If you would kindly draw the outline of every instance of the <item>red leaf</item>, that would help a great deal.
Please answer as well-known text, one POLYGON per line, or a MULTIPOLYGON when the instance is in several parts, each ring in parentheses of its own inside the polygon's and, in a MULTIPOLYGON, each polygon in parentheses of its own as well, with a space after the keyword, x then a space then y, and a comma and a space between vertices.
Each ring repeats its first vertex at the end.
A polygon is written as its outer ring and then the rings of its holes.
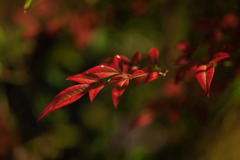
POLYGON ((144 71, 140 70, 135 71, 129 78, 130 78, 131 81, 131 79, 143 76, 146 76, 147 75, 144 71))
POLYGON ((130 64, 130 62, 129 58, 123 55, 119 55, 122 62, 126 64, 130 64))
POLYGON ((121 55, 118 55, 114 56, 114 57, 112 61, 112 64, 110 66, 114 68, 119 71, 122 71, 126 73, 128 69, 128 65, 130 64, 130 60, 125 56, 121 55))
POLYGON ((122 95, 126 88, 129 84, 129 79, 124 79, 126 80, 123 80, 115 84, 112 91, 112 97, 113 103, 115 107, 116 109, 119 102, 119 100, 121 96, 122 95))
POLYGON ((41 113, 38 119, 39 120, 45 116, 47 114, 57 109, 65 106, 69 104, 74 102, 80 98, 85 94, 87 93, 90 87, 90 85, 88 84, 79 84, 70 87, 64 90, 54 97, 52 101, 47 105, 41 113))
POLYGON ((100 78, 102 79, 116 74, 120 74, 119 71, 118 71, 115 69, 111 67, 103 65, 97 65, 99 66, 94 66, 96 67, 91 68, 84 72, 85 73, 91 73, 96 75, 100 78))
POLYGON ((134 84, 135 87, 141 83, 142 82, 144 82, 147 77, 147 74, 146 76, 138 77, 135 79, 134 84))
POLYGON ((129 65, 125 64, 122 64, 122 73, 128 73, 130 68, 129 69, 129 65))
POLYGON ((99 64, 104 65, 111 66, 112 64, 113 59, 114 58, 110 57, 105 59, 99 64))
POLYGON ((121 59, 121 57, 119 55, 115 55, 117 56, 114 56, 112 64, 112 67, 119 71, 121 71, 120 65, 121 61, 120 63, 121 59))
POLYGON ((106 84, 101 84, 99 87, 92 89, 89 90, 89 98, 92 103, 98 93, 100 92, 98 91, 101 91, 105 85, 106 84))
POLYGON ((139 65, 142 57, 140 52, 136 52, 132 57, 131 61, 133 65, 139 65))
POLYGON ((187 57, 185 56, 181 56, 177 58, 175 62, 176 64, 181 65, 187 65, 188 63, 187 57))
POLYGON ((159 56, 159 52, 157 48, 154 47, 150 49, 147 56, 147 60, 152 64, 156 64, 158 60, 159 56))
POLYGON ((79 83, 92 84, 90 83, 102 82, 100 78, 96 75, 91 73, 81 73, 83 74, 79 74, 68 77, 66 80, 71 80, 79 83))
POLYGON ((148 75, 150 73, 154 71, 154 68, 152 67, 145 67, 141 69, 143 70, 141 71, 145 72, 146 76, 137 77, 135 80, 134 85, 135 87, 141 83, 142 82, 144 82, 148 75))
POLYGON ((151 72, 145 80, 144 83, 147 83, 156 79, 160 76, 162 75, 163 77, 163 73, 159 72, 151 72))
POLYGON ((111 78, 111 79, 108 81, 112 83, 113 82, 121 81, 126 79, 129 77, 127 75, 121 74, 122 75, 117 75, 111 78))
POLYGON ((211 82, 214 74, 215 69, 212 64, 208 64, 206 65, 201 65, 197 67, 195 74, 196 74, 196 78, 201 86, 201 87, 207 95, 209 98, 209 94, 211 82))
POLYGON ((190 45, 188 41, 182 41, 177 44, 177 49, 182 52, 185 52, 189 49, 190 45))
POLYGON ((154 121, 155 117, 154 113, 150 112, 146 112, 144 113, 143 113, 137 116, 137 118, 132 122, 130 127, 133 128, 144 127, 148 125, 154 121))
POLYGON ((213 59, 208 63, 215 63, 223 59, 230 57, 231 56, 227 53, 223 52, 219 52, 215 54, 214 59, 213 59))
POLYGON ((221 19, 220 27, 224 29, 228 28, 232 28, 234 29, 238 27, 239 25, 239 20, 238 16, 232 13, 227 13, 229 14, 225 14, 222 20, 221 19))

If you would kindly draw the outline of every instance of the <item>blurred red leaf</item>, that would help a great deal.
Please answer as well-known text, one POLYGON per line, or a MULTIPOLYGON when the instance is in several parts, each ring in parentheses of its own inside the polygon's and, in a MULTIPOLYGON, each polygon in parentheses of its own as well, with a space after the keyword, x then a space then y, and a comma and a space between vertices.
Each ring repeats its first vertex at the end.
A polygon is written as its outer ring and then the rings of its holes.
POLYGON ((229 13, 225 15, 224 16, 220 24, 220 27, 224 29, 227 28, 233 28, 233 29, 238 27, 239 23, 239 18, 237 17, 238 16, 232 13, 229 13))
POLYGON ((147 77, 147 75, 145 76, 137 77, 134 82, 134 86, 136 87, 137 86, 142 82, 144 82, 147 77))
POLYGON ((100 78, 102 79, 116 74, 120 74, 120 72, 113 68, 108 66, 103 65, 100 65, 96 66, 92 68, 91 68, 84 72, 85 73, 91 73, 96 75, 100 78))
POLYGON ((133 128, 145 127, 146 126, 153 122, 155 118, 155 115, 151 112, 145 112, 137 116, 135 120, 131 123, 130 127, 133 128))
POLYGON ((159 56, 159 52, 157 48, 154 47, 150 49, 147 56, 147 61, 148 59, 149 63, 154 64, 156 64, 158 60, 159 56))
POLYGON ((177 58, 175 62, 176 64, 181 65, 187 65, 188 63, 187 57, 185 56, 181 56, 177 58))
POLYGON ((136 52, 132 57, 131 61, 133 65, 139 65, 142 57, 140 52, 136 52))
POLYGON ((182 41, 177 44, 177 49, 182 52, 185 52, 189 49, 190 45, 188 41, 182 41))
POLYGON ((99 84, 98 83, 99 87, 92 89, 89 90, 89 98, 91 102, 93 102, 97 94, 102 90, 105 85, 106 84, 99 84))
POLYGON ((209 63, 215 63, 223 59, 230 57, 231 56, 227 53, 223 52, 220 52, 216 53, 214 57, 209 63))
POLYGON ((181 67, 177 72, 176 70, 175 82, 176 84, 180 82, 180 81, 184 79, 188 71, 195 71, 197 67, 198 61, 192 61, 190 62, 186 65, 181 67))
POLYGON ((206 65, 201 65, 197 67, 195 74, 196 74, 196 78, 198 81, 201 87, 207 95, 209 98, 209 94, 211 82, 214 74, 215 69, 211 63, 206 65))
POLYGON ((57 109, 65 106, 69 104, 74 102, 80 98, 85 94, 87 93, 90 88, 90 85, 88 84, 79 84, 70 87, 64 90, 54 97, 52 101, 47 105, 41 113, 38 119, 39 120, 45 116, 47 114, 57 109))
POLYGON ((101 78, 100 78, 96 75, 92 73, 81 73, 83 74, 79 74, 68 77, 66 80, 70 80, 80 83, 90 84, 93 83, 102 82, 101 78))
POLYGON ((113 103, 115 107, 116 108, 117 108, 119 101, 120 98, 123 93, 128 85, 129 85, 129 79, 124 79, 126 80, 123 80, 115 84, 112 91, 112 97, 113 103))

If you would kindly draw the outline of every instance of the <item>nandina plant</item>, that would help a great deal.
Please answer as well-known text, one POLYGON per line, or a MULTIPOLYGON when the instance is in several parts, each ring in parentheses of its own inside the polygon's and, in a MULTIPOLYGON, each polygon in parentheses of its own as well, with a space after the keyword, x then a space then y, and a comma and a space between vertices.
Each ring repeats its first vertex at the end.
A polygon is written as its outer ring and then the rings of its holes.
MULTIPOLYGON (((165 77, 169 71, 166 69, 164 70, 160 67, 157 64, 159 57, 159 53, 158 48, 154 47, 149 50, 146 58, 150 65, 146 66, 140 67, 140 63, 142 58, 141 53, 137 52, 133 55, 131 59, 123 55, 119 55, 103 60, 100 64, 89 69, 79 74, 68 77, 67 79, 79 83, 64 90, 54 97, 52 101, 47 105, 40 115, 38 119, 39 120, 52 111, 70 104, 74 102, 89 92, 89 98, 91 102, 93 102, 98 93, 107 85, 111 83, 115 83, 112 90, 112 97, 113 105, 117 108, 120 98, 128 86, 129 85, 129 81, 134 80, 134 86, 137 86, 140 82, 148 83, 160 77, 165 77)), ((239 18, 232 14, 228 14, 227 16, 224 16, 222 20, 218 22, 211 28, 206 31, 202 28, 204 28, 201 23, 196 23, 198 29, 206 32, 206 36, 201 45, 192 45, 187 41, 182 41, 178 43, 177 48, 182 55, 176 59, 175 63, 180 66, 176 72, 175 83, 179 83, 190 72, 192 72, 200 86, 208 98, 210 95, 210 87, 213 79, 216 66, 217 63, 229 57, 231 52, 232 52, 236 49, 236 45, 238 41, 238 34, 234 35, 229 41, 225 41, 224 37, 225 31, 227 35, 240 27, 236 21, 239 18), (194 59, 194 56, 202 46, 208 46, 208 54, 204 54, 203 59, 194 59)), ((144 119, 149 119, 146 121, 150 122, 154 117, 147 113, 147 117, 144 112, 144 119)), ((237 69, 238 72, 239 65, 236 65, 237 69)))
MULTIPOLYGON (((165 77, 168 71, 169 70, 162 70, 157 64, 159 56, 159 52, 157 48, 153 47, 149 51, 147 55, 147 60, 151 65, 141 68, 140 67, 141 57, 142 59, 141 53, 137 52, 132 56, 131 60, 123 55, 117 55, 112 58, 108 58, 98 65, 85 71, 82 73, 71 76, 66 79, 80 83, 64 90, 54 97, 52 101, 47 105, 40 115, 38 119, 39 120, 49 113, 57 109, 65 106, 74 102, 89 92, 89 98, 91 102, 93 102, 97 94, 103 89, 106 84, 115 83, 112 90, 112 100, 116 109, 120 98, 129 84, 129 80, 134 80, 134 85, 136 86, 142 82, 147 83, 152 81, 160 77, 165 77)), ((192 62, 187 60, 188 55, 190 55, 197 49, 190 48, 188 43, 184 42, 180 42, 178 45, 178 49, 186 54, 186 56, 182 56, 177 59, 175 63, 183 65, 180 69, 176 74, 176 80, 178 81, 183 78, 188 70, 194 70, 196 78, 199 83, 201 87, 209 98, 210 85, 215 71, 214 63, 229 57, 229 54, 224 52, 217 52, 211 60, 206 64, 202 64, 196 60, 192 62)))
POLYGON ((162 70, 157 64, 159 56, 159 52, 157 48, 153 47, 148 51, 147 59, 150 65, 142 68, 140 68, 141 57, 142 59, 141 53, 137 52, 132 56, 131 60, 123 55, 117 55, 112 58, 108 58, 104 60, 101 64, 87 70, 82 73, 71 76, 66 79, 69 80, 74 81, 80 84, 72 86, 64 90, 54 97, 52 101, 48 104, 39 116, 39 120, 49 113, 57 109, 65 106, 74 102, 80 98, 87 93, 89 93, 89 98, 92 103, 96 96, 106 85, 111 83, 115 83, 112 90, 112 100, 115 107, 117 108, 120 98, 129 84, 129 80, 134 80, 134 85, 136 86, 142 82, 147 83, 152 81, 160 77, 165 77, 168 71, 169 70, 162 70))

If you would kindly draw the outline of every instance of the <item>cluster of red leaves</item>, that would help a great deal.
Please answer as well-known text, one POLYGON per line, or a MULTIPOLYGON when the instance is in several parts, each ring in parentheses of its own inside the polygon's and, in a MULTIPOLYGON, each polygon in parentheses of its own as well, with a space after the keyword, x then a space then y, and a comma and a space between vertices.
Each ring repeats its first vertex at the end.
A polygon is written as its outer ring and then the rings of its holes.
POLYGON ((66 5, 61 1, 57 1, 55 0, 51 1, 43 0, 36 3, 33 10, 30 10, 25 13, 22 9, 18 9, 13 15, 13 19, 23 30, 23 38, 31 38, 35 37, 41 33, 39 32, 44 32, 50 35, 56 35, 61 30, 65 28, 69 29, 69 33, 73 38, 74 42, 76 46, 81 49, 87 47, 90 42, 91 37, 97 23, 97 15, 95 11, 86 9, 80 12, 76 12, 65 10, 63 6, 66 5))
POLYGON ((239 20, 238 16, 232 13, 228 13, 223 16, 219 21, 199 21, 195 23, 195 25, 199 31, 205 33, 206 37, 203 42, 209 45, 208 52, 210 58, 207 63, 203 63, 199 60, 190 60, 192 55, 196 52, 199 46, 190 46, 189 41, 183 41, 179 43, 177 47, 179 51, 181 51, 184 55, 179 57, 176 61, 176 64, 181 65, 180 69, 176 73, 176 83, 183 79, 188 71, 192 71, 195 72, 195 76, 201 87, 208 96, 209 96, 210 87, 212 79, 214 74, 215 68, 213 64, 222 60, 229 57, 229 53, 235 49, 237 44, 239 40, 239 28, 240 30, 239 20), (218 42, 221 42, 225 44, 221 49, 217 50, 216 47, 218 42), (224 36, 228 34, 231 36, 224 36), (231 39, 226 38, 230 37, 231 39), (223 41, 227 40, 227 42, 223 41))
MULTIPOLYGON (((180 118, 180 108, 178 108, 179 103, 186 107, 185 100, 182 83, 178 83, 184 78, 190 75, 195 77, 203 90, 209 97, 210 86, 214 75, 215 69, 214 64, 230 56, 229 53, 235 49, 235 45, 238 41, 239 33, 239 19, 234 13, 229 13, 225 15, 224 14, 223 18, 216 22, 210 21, 199 21, 195 24, 197 28, 201 32, 203 32, 206 37, 202 43, 209 46, 208 50, 209 60, 204 63, 200 60, 192 60, 192 55, 198 51, 199 47, 198 45, 192 47, 188 41, 181 41, 179 44, 178 42, 177 49, 184 54, 176 59, 175 63, 181 66, 176 73, 175 79, 175 83, 169 81, 163 85, 161 89, 164 96, 164 99, 153 101, 142 110, 134 119, 130 125, 130 128, 135 128, 144 127, 152 123, 157 117, 161 116, 165 116, 168 121, 172 123, 176 123, 180 118), (231 40, 223 43, 227 44, 217 51, 216 50, 216 44, 224 40, 224 34, 230 34, 231 40), (190 72, 191 74, 186 74, 190 72)), ((194 108, 189 107, 190 111, 195 113, 201 123, 205 123, 208 113, 205 104, 200 102, 198 106, 194 106, 194 108)))
POLYGON ((177 45, 178 50, 184 53, 184 55, 179 57, 176 61, 176 64, 181 65, 183 66, 176 72, 176 83, 183 79, 188 71, 193 71, 195 72, 195 76, 201 87, 207 95, 209 97, 210 86, 212 81, 215 69, 214 65, 213 64, 224 59, 229 57, 230 55, 226 52, 222 52, 225 50, 220 51, 215 53, 212 59, 211 59, 205 64, 201 64, 203 63, 198 60, 194 60, 194 61, 189 60, 192 54, 196 51, 198 47, 197 46, 191 47, 188 41, 182 41, 177 45))
POLYGON ((89 98, 91 102, 95 99, 96 95, 102 90, 104 86, 110 83, 116 83, 112 90, 112 98, 114 106, 117 108, 120 98, 129 84, 129 80, 135 79, 135 86, 142 82, 146 83, 156 79, 161 76, 166 76, 167 71, 164 73, 160 71, 156 64, 159 57, 159 52, 157 48, 151 48, 148 53, 147 59, 151 65, 147 67, 140 69, 141 53, 137 52, 132 56, 131 60, 126 57, 122 55, 117 55, 112 58, 107 58, 99 65, 89 69, 82 73, 68 77, 67 80, 75 81, 75 82, 81 83, 70 87, 61 92, 53 98, 53 99, 45 108, 39 116, 39 120, 47 114, 57 109, 72 103, 80 98, 88 92, 89 92, 89 98))

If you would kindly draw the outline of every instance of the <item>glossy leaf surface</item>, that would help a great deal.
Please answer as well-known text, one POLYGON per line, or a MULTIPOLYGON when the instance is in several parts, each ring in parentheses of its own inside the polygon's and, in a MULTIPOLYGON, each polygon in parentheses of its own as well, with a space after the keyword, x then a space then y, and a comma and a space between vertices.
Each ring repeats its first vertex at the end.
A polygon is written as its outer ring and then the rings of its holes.
POLYGON ((90 85, 88 84, 79 84, 70 87, 64 90, 54 97, 52 101, 47 105, 40 115, 38 119, 39 120, 45 116, 47 114, 57 109, 65 106, 71 103, 72 103, 80 98, 87 93, 90 87, 90 85))
POLYGON ((97 65, 99 66, 94 66, 96 67, 91 68, 84 72, 85 73, 91 73, 96 75, 100 78, 103 79, 101 78, 105 78, 116 74, 120 74, 118 73, 120 72, 115 69, 111 67, 104 65, 97 65))
POLYGON ((103 84, 99 84, 101 85, 97 85, 99 86, 93 89, 90 89, 89 92, 89 98, 91 102, 93 102, 97 94, 102 90, 105 85, 103 84))
POLYGON ((144 71, 140 70, 138 70, 134 72, 129 78, 131 79, 139 77, 146 76, 147 75, 144 71))
POLYGON ((198 81, 201 87, 207 95, 209 98, 209 94, 211 82, 214 74, 215 69, 212 64, 209 64, 205 65, 201 65, 197 67, 196 72, 196 78, 198 81))
POLYGON ((151 72, 145 80, 144 83, 147 83, 156 79, 163 74, 159 74, 162 72, 151 72))
POLYGON ((100 82, 102 81, 97 75, 90 73, 82 73, 84 74, 79 74, 68 77, 66 80, 71 80, 79 83, 83 83, 88 84, 100 82))

